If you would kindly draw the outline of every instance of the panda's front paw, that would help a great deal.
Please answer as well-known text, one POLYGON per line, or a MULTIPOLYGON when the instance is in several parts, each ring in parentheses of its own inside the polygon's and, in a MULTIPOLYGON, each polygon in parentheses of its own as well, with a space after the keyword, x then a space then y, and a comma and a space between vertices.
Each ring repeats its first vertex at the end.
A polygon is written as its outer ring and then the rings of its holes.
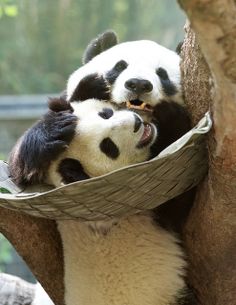
POLYGON ((59 112, 49 111, 44 118, 44 129, 46 133, 46 139, 47 144, 46 144, 49 149, 50 146, 50 151, 55 145, 55 150, 60 150, 58 151, 64 150, 69 143, 70 143, 74 136, 78 119, 77 116, 68 111, 61 111, 59 112))
POLYGON ((93 98, 100 100, 110 100, 110 86, 106 79, 103 76, 96 73, 94 73, 88 75, 81 80, 78 85, 70 99, 70 102, 77 101, 82 101, 93 98))

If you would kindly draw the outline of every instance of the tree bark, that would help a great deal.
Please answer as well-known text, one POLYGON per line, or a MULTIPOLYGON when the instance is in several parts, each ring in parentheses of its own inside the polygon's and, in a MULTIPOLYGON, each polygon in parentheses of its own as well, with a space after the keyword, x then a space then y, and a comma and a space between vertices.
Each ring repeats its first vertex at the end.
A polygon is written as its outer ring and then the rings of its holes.
POLYGON ((37 218, 2 208, 0 208, 0 230, 12 244, 25 261, 38 280, 50 296, 56 305, 63 305, 64 303, 63 266, 63 260, 61 240, 57 229, 55 221, 37 218))
POLYGON ((187 26, 185 40, 182 50, 183 61, 182 66, 183 85, 186 102, 193 116, 194 121, 198 120, 206 110, 210 108, 214 123, 214 127, 208 139, 209 155, 209 172, 207 177, 199 188, 196 199, 185 228, 185 237, 190 263, 190 278, 193 286, 196 290, 199 298, 199 304, 210 305, 236 305, 236 299, 236 197, 236 169, 235 165, 236 157, 236 65, 236 1, 204 0, 179 0, 182 7, 186 12, 190 20, 193 31, 187 26))

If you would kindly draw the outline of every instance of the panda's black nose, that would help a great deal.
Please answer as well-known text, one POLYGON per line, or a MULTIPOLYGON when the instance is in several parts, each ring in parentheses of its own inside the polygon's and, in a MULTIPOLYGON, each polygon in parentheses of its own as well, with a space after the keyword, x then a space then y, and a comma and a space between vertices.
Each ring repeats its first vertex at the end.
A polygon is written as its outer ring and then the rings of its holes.
POLYGON ((148 92, 152 91, 153 87, 152 83, 150 81, 143 79, 132 78, 132 79, 127 80, 125 83, 125 88, 129 90, 134 93, 139 94, 147 93, 148 92))

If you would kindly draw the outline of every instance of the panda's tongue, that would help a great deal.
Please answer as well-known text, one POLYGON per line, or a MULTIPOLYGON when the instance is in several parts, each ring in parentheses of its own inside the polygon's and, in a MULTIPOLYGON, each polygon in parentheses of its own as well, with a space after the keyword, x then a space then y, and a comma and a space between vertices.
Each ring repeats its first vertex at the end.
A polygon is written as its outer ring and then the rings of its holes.
POLYGON ((139 146, 140 148, 148 144, 149 144, 152 139, 153 134, 153 130, 150 124, 148 123, 144 123, 144 130, 140 140, 138 144, 138 148, 139 146))

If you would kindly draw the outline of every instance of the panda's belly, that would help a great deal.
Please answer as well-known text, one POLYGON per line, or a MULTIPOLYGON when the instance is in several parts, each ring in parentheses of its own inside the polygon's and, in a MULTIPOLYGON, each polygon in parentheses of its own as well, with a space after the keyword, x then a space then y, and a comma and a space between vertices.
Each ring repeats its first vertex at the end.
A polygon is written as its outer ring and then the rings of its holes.
POLYGON ((94 232, 89 226, 84 223, 72 221, 62 221, 58 223, 58 227, 61 234, 64 248, 65 280, 65 299, 66 305, 165 305, 173 304, 177 296, 184 287, 183 275, 185 274, 185 263, 182 251, 176 243, 176 239, 172 235, 153 224, 150 216, 139 215, 135 215, 122 220, 116 225, 114 225, 106 235, 94 232))

